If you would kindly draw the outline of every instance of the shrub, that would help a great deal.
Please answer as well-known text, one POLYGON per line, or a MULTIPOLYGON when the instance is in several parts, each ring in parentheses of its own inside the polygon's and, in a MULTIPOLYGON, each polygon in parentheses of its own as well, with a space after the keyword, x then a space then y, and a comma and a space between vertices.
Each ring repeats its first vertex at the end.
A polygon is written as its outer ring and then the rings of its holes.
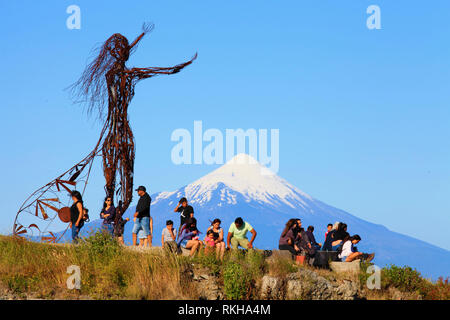
POLYGON ((97 262, 103 264, 108 264, 113 258, 117 257, 122 249, 119 243, 109 234, 105 232, 97 232, 92 234, 87 238, 81 240, 80 245, 75 247, 78 251, 80 253, 85 250, 89 257, 92 262, 97 262))
POLYGON ((408 266, 400 267, 393 265, 382 269, 382 284, 385 287, 391 285, 403 291, 412 292, 420 292, 426 284, 420 273, 416 270, 408 266))
POLYGON ((428 287, 428 289, 425 295, 425 299, 434 300, 450 300, 450 285, 449 280, 448 278, 444 280, 443 277, 440 277, 437 282, 433 285, 428 287))
POLYGON ((223 273, 224 283, 224 291, 227 298, 233 300, 237 300, 246 298, 248 296, 250 284, 251 283, 249 275, 243 267, 242 265, 235 261, 229 261, 225 266, 223 273))

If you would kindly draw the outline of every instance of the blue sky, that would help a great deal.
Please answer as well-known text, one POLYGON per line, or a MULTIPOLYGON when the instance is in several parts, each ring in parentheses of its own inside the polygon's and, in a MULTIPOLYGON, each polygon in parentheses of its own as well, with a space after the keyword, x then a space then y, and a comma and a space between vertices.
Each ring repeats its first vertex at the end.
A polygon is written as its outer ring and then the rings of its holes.
MULTIPOLYGON (((157 28, 143 40, 127 66, 168 66, 183 62, 198 51, 199 58, 192 66, 173 76, 149 79, 138 84, 129 114, 136 141, 135 185, 146 184, 152 192, 175 189, 199 178, 217 167, 202 165, 177 166, 171 163, 171 134, 177 127, 192 130, 194 120, 202 120, 204 128, 280 129, 280 164, 279 175, 314 197, 369 221, 382 224, 392 230, 416 237, 450 250, 447 231, 450 220, 450 150, 448 143, 450 136, 450 54, 448 14, 450 7, 449 1, 426 2, 365 0, 355 1, 215 1, 94 1, 72 0, 43 3, 34 1, 2 1, 0 5, 2 38, 1 108, 2 168, 0 191, 4 198, 0 232, 10 232, 16 210, 31 192, 50 181, 80 160, 92 149, 98 138, 101 123, 87 116, 79 106, 73 105, 65 88, 78 79, 88 60, 92 48, 117 31, 132 40, 140 33, 142 22, 153 21, 157 28), (81 30, 66 29, 66 8, 73 3, 81 8, 81 30), (372 3, 381 7, 381 30, 368 30, 366 9, 372 3)), ((87 197, 88 206, 94 210, 101 205, 103 181, 100 165, 97 161, 87 197)))

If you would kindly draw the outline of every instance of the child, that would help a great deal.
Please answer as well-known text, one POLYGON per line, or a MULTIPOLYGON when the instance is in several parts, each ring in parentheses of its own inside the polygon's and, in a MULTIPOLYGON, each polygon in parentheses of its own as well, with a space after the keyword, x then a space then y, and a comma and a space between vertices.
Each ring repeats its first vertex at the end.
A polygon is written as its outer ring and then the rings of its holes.
POLYGON ((215 247, 215 243, 214 234, 213 230, 209 229, 211 230, 208 230, 206 236, 204 240, 206 246, 205 251, 207 253, 215 247))
POLYGON ((167 221, 166 222, 166 228, 163 229, 161 242, 162 244, 162 248, 167 250, 173 253, 176 252, 177 245, 175 239, 176 241, 176 231, 173 227, 173 221, 169 220, 167 221))

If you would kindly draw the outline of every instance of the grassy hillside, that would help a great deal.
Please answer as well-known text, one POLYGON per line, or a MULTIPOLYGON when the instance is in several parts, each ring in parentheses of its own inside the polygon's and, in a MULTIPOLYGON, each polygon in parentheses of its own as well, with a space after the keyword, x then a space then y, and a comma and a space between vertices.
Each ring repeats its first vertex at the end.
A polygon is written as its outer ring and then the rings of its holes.
MULTIPOLYGON (((164 253, 162 250, 148 250, 141 252, 121 246, 107 235, 98 233, 82 241, 79 245, 52 245, 30 242, 20 238, 0 237, 0 297, 14 299, 139 299, 199 299, 204 289, 196 279, 196 274, 205 273, 212 276, 226 299, 260 299, 259 290, 263 276, 268 275, 281 278, 299 270, 289 259, 265 259, 261 253, 231 255, 227 253, 224 262, 217 261, 215 257, 201 253, 194 259, 164 253), (66 269, 72 265, 79 266, 81 271, 81 290, 68 290, 66 282, 69 276, 66 269)), ((326 270, 317 270, 307 267, 302 267, 313 271, 325 278, 341 279, 351 280, 359 285, 359 297, 369 299, 450 299, 450 284, 442 280, 432 283, 422 278, 418 272, 407 267, 401 268, 394 266, 382 270, 382 290, 369 290, 364 287, 367 276, 363 271, 358 275, 335 274, 326 270)))

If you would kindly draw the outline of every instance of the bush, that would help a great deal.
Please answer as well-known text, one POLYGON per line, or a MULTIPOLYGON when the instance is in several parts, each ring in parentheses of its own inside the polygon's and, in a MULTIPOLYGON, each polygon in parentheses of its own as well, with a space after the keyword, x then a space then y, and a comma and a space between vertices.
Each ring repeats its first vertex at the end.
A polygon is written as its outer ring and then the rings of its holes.
POLYGON ((422 294, 422 290, 426 284, 426 280, 422 278, 421 274, 416 270, 408 266, 402 267, 392 265, 389 267, 382 269, 382 283, 385 287, 391 285, 397 288, 402 291, 411 292, 418 292, 422 294))
POLYGON ((91 262, 106 265, 110 263, 112 259, 118 256, 122 249, 120 245, 109 233, 103 232, 97 232, 92 234, 87 238, 80 240, 80 245, 75 247, 75 250, 81 255, 86 252, 91 262))
POLYGON ((429 286, 427 291, 425 295, 425 299, 434 300, 450 300, 450 285, 449 280, 448 278, 444 280, 441 276, 436 283, 435 285, 429 286))
POLYGON ((249 275, 245 270, 242 265, 237 262, 233 261, 229 261, 225 266, 223 273, 224 283, 224 291, 227 298, 233 300, 245 299, 249 293, 250 282, 251 283, 249 275))

